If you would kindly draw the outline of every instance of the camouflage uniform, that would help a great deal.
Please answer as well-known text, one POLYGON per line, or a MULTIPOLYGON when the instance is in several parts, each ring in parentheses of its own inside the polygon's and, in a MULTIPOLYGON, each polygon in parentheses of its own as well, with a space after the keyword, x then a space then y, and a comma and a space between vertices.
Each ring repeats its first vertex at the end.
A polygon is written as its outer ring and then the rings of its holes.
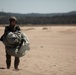
MULTIPOLYGON (((8 20, 10 20, 10 25, 5 27, 5 29, 4 33, 0 39, 0 41, 3 41, 3 36, 8 34, 8 32, 13 32, 20 31, 20 27, 15 25, 16 26, 12 26, 11 23, 11 21, 15 20, 14 21, 18 20, 14 17, 12 17, 8 20)), ((6 59, 7 69, 9 69, 11 65, 11 54, 10 56, 7 52, 7 48, 6 51, 6 59)), ((20 63, 19 57, 15 57, 14 64, 14 68, 17 69, 18 69, 19 61, 20 63)), ((6 47, 5 46, 5 48, 6 48, 6 47)))
MULTIPOLYGON (((7 35, 8 32, 11 32, 20 31, 20 30, 19 26, 11 27, 11 25, 7 26, 6 25, 4 35, 7 35)), ((7 52, 7 48, 6 50, 6 59, 7 69, 9 69, 11 65, 11 57, 7 52)), ((17 69, 20 61, 19 58, 20 57, 15 57, 14 64, 14 68, 17 69)))
MULTIPOLYGON (((7 26, 6 25, 4 35, 7 35, 8 32, 11 32, 20 31, 20 27, 19 26, 11 27, 11 25, 7 26)), ((7 52, 7 47, 5 47, 6 49, 6 59, 7 69, 9 69, 11 65, 11 54, 10 56, 7 52)), ((20 61, 19 58, 20 57, 15 57, 14 64, 14 68, 17 69, 20 61)), ((2 37, 3 37, 3 36, 2 35, 2 37)), ((2 41, 2 38, 1 39, 2 41)))
MULTIPOLYGON (((3 35, 1 36, 0 41, 4 41, 3 40, 4 35, 6 35, 10 32, 13 32, 20 31, 20 27, 16 25, 12 26, 11 23, 13 21, 17 22, 16 16, 15 18, 14 16, 9 19, 10 23, 10 25, 5 27, 5 30, 3 35)), ((11 63, 11 54, 10 56, 7 52, 7 47, 5 45, 6 53, 6 59, 7 69, 10 69, 11 63)), ((20 63, 19 57, 15 57, 14 64, 14 68, 17 69, 18 69, 19 61, 20 63)))

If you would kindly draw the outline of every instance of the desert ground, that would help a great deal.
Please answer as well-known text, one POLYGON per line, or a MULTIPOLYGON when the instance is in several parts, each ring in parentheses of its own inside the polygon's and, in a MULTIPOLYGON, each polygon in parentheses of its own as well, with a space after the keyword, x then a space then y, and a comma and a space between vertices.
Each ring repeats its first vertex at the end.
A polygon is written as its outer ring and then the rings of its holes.
MULTIPOLYGON (((4 46, 2 42, 0 42, 0 75, 76 75, 76 26, 27 26, 23 27, 21 27, 22 32, 23 32, 28 36, 30 44, 30 51, 27 52, 25 56, 21 57, 20 60, 21 60, 19 66, 20 70, 18 71, 14 70, 14 57, 12 57, 11 67, 8 71, 8 69, 6 69, 6 65, 5 50, 4 46)), ((4 27, 0 27, 0 36, 2 35, 4 31, 4 27)))

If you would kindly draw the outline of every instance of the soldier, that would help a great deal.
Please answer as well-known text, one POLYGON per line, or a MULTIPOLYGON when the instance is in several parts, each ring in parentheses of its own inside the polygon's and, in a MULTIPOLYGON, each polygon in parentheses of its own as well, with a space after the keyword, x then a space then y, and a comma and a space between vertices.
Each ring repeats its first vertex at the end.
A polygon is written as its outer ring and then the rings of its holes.
MULTIPOLYGON (((17 18, 13 16, 13 18, 12 16, 9 20, 10 23, 9 26, 6 26, 5 29, 4 33, 0 40, 3 41, 3 37, 5 34, 6 36, 8 32, 13 32, 20 31, 20 27, 16 25, 17 21, 17 18)), ((10 56, 7 52, 7 48, 5 46, 6 50, 6 61, 7 69, 10 69, 11 63, 11 54, 10 56)), ((15 57, 14 64, 14 66, 15 70, 19 70, 18 67, 20 61, 19 57, 15 57)))

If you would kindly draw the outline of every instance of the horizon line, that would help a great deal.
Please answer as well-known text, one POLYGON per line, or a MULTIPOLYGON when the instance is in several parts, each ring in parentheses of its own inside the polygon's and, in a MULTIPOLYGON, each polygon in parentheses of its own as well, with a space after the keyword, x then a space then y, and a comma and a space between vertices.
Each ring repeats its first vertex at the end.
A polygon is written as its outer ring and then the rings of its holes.
POLYGON ((72 12, 76 12, 76 10, 72 10, 74 11, 62 12, 53 12, 47 13, 37 12, 39 13, 35 12, 27 13, 23 13, 13 12, 1 11, 0 12, 7 13, 19 14, 51 14, 62 13, 67 13, 72 12))

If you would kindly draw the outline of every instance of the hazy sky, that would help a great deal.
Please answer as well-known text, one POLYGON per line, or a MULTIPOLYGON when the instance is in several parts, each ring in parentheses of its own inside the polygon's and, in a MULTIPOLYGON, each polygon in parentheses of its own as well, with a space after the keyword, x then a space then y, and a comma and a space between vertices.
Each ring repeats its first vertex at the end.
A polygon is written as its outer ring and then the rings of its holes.
POLYGON ((72 11, 76 11, 76 0, 0 0, 0 11, 8 12, 21 13, 59 13, 72 11))

